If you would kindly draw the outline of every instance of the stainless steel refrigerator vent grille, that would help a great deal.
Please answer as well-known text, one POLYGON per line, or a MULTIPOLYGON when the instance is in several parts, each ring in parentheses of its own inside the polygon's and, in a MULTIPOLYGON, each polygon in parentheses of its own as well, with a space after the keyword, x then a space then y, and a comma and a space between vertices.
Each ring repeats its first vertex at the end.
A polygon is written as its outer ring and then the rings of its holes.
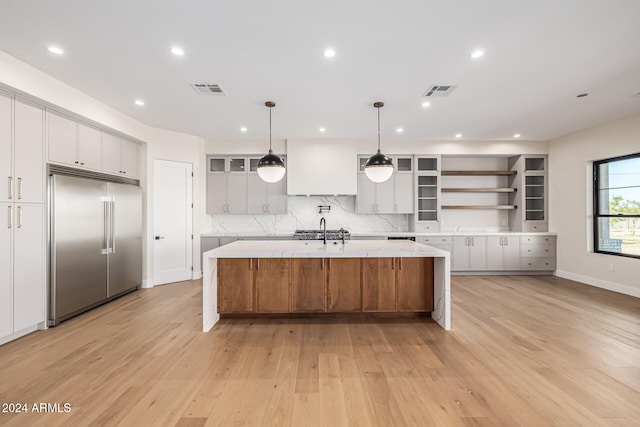
POLYGON ((428 97, 445 97, 450 95, 457 87, 452 85, 431 85, 423 96, 428 97))
POLYGON ((201 95, 225 96, 226 94, 222 88, 218 84, 208 83, 192 83, 191 86, 201 95))
POLYGON ((139 186, 141 182, 137 179, 107 174, 79 169, 56 165, 49 165, 49 175, 54 175, 54 174, 94 179, 105 181, 121 183, 139 186))

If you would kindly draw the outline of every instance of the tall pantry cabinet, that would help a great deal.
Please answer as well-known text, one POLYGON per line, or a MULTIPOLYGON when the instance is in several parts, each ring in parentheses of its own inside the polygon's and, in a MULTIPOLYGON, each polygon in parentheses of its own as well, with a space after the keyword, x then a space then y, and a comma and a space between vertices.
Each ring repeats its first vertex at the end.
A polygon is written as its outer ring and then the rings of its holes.
POLYGON ((44 325, 45 317, 45 203, 44 154, 44 109, 0 91, 0 181, 0 274, 0 344, 32 331, 44 325))

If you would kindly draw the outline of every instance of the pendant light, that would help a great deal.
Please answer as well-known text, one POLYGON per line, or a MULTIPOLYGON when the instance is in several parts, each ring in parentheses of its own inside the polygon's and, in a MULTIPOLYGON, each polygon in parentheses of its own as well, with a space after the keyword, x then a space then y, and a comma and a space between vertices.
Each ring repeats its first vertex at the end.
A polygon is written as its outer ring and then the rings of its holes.
POLYGON ((277 155, 273 154, 272 147, 271 122, 271 110, 276 104, 273 102, 269 101, 265 102, 265 106, 269 108, 269 150, 267 154, 259 160, 257 167, 257 173, 262 180, 268 183, 275 183, 279 181, 283 178, 286 169, 283 160, 277 155))
POLYGON ((392 159, 381 153, 380 146, 380 108, 384 106, 384 102, 376 102, 372 105, 378 110, 378 146, 377 153, 369 158, 365 166, 365 174, 370 181, 377 183, 382 183, 388 180, 392 176, 394 169, 392 159))

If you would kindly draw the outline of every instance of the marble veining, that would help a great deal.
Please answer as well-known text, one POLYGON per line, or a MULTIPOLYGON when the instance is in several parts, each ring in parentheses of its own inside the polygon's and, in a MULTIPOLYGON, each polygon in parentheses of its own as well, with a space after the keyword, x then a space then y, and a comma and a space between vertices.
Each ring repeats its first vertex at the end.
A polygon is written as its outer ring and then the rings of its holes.
POLYGON ((349 230, 385 232, 401 232, 409 230, 408 215, 404 214, 356 214, 355 196, 289 196, 287 200, 287 214, 233 215, 208 215, 210 233, 249 232, 256 232, 268 234, 276 232, 293 232, 298 229, 318 229, 320 218, 324 215, 327 221, 327 228, 336 229, 344 228, 349 230), (331 211, 322 215, 318 211, 318 205, 331 205, 331 211))

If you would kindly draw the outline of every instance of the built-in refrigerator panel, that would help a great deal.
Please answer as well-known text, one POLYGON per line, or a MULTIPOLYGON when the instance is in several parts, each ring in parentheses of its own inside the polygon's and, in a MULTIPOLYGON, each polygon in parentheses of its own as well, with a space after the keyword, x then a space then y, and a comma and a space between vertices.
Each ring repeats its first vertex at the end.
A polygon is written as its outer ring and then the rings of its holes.
POLYGON ((142 270, 142 201, 141 188, 136 186, 109 182, 108 187, 108 194, 112 202, 111 221, 110 226, 113 230, 110 234, 111 241, 108 245, 111 250, 109 255, 108 270, 109 268, 108 296, 112 297, 127 291, 141 284, 142 270))
POLYGON ((107 256, 105 252, 107 232, 106 221, 108 205, 105 199, 107 186, 105 182, 80 178, 57 175, 52 175, 51 180, 51 214, 51 255, 52 259, 50 319, 55 323, 107 297, 107 256))

